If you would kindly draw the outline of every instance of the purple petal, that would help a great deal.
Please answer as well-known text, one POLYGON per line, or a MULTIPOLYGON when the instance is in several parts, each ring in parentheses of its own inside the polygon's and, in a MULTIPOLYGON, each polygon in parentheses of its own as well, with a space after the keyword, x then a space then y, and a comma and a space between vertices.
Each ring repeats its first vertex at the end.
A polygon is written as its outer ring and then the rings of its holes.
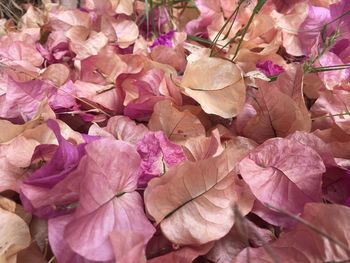
POLYGON ((24 182, 32 185, 50 188, 52 187, 60 181, 77 166, 82 156, 85 154, 85 149, 84 151, 85 144, 83 144, 76 146, 64 139, 60 132, 59 124, 53 120, 48 120, 47 124, 53 131, 58 141, 59 145, 54 155, 50 161, 45 165, 36 171, 28 178, 24 182))
MULTIPOLYGON (((47 124, 53 131, 58 141, 59 145, 49 162, 39 169, 35 171, 32 175, 25 179, 21 187, 20 196, 22 203, 26 210, 30 211, 40 217, 53 217, 67 212, 67 209, 57 209, 53 204, 55 203, 47 203, 39 207, 33 204, 33 200, 37 200, 41 198, 47 199, 47 196, 57 184, 63 181, 78 165, 80 160, 85 154, 85 144, 75 145, 64 139, 60 132, 59 124, 53 120, 48 120, 47 124)), ((34 154, 34 156, 43 156, 52 154, 52 147, 48 146, 44 147, 42 144, 34 154)), ((72 198, 68 198, 69 202, 67 205, 69 205, 71 200, 76 201, 76 197, 74 194, 72 198)), ((69 190, 66 191, 64 187, 60 191, 64 197, 65 192, 69 193, 69 190)))
POLYGON ((161 45, 172 48, 173 46, 172 40, 175 34, 175 30, 172 30, 164 34, 159 35, 154 41, 153 43, 150 47, 151 49, 157 46, 161 45))

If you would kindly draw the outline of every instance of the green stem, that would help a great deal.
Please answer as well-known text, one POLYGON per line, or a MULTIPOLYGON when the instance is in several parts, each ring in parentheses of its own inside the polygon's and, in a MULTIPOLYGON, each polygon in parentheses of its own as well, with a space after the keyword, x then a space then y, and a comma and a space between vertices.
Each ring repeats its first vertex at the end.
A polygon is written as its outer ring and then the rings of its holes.
MULTIPOLYGON (((313 72, 314 66, 313 68, 313 64, 323 56, 326 52, 332 48, 336 41, 339 36, 339 30, 336 30, 328 39, 324 40, 324 46, 321 51, 318 52, 317 56, 312 59, 311 61, 307 61, 304 65, 304 72, 307 73, 313 72)), ((326 28, 327 25, 323 26, 326 28)))
MULTIPOLYGON (((326 24, 312 28, 307 30, 304 30, 294 31, 299 33, 308 32, 312 32, 317 31, 333 23, 346 16, 350 14, 350 10, 348 10, 346 11, 338 17, 337 17, 329 22, 326 23, 326 24)), ((293 31, 295 30, 291 30, 289 31, 293 31)))
MULTIPOLYGON (((233 16, 233 20, 228 32, 227 33, 224 37, 225 40, 228 37, 229 33, 231 30, 233 26, 235 20, 236 20, 240 7, 244 1, 245 0, 241 1, 240 1, 237 7, 232 14, 228 20, 229 21, 233 16)), ((224 45, 217 51, 213 53, 213 49, 212 48, 210 56, 213 57, 217 55, 219 53, 226 47, 236 40, 239 35, 240 31, 238 31, 233 38, 232 38, 224 45)), ((216 41, 215 44, 217 44, 216 41)))
MULTIPOLYGON (((222 27, 221 27, 219 31, 216 35, 212 43, 211 48, 211 52, 210 56, 215 56, 213 55, 214 47, 215 45, 216 47, 217 42, 219 39, 224 30, 230 21, 232 19, 233 19, 231 24, 229 30, 226 35, 225 35, 223 40, 227 38, 229 33, 231 30, 238 13, 240 7, 244 1, 245 0, 241 0, 238 4, 238 5, 231 15, 226 21, 222 27)), ((217 53, 218 52, 214 53, 217 54, 217 53)), ((223 47, 224 48, 226 45, 223 47)))
POLYGON ((149 7, 148 0, 145 0, 145 10, 146 18, 146 22, 147 26, 146 24, 147 29, 146 30, 147 32, 146 33, 148 38, 149 30, 149 7))
POLYGON ((329 22, 324 25, 325 26, 332 24, 334 22, 335 22, 340 19, 350 14, 350 10, 348 10, 342 14, 338 17, 329 22))
POLYGON ((325 118, 337 117, 350 115, 350 114, 349 112, 346 112, 342 113, 329 115, 325 115, 312 118, 311 120, 315 120, 325 118))
POLYGON ((243 42, 245 36, 250 26, 253 21, 254 17, 258 14, 264 5, 267 1, 268 0, 259 0, 254 9, 253 8, 253 12, 248 21, 248 22, 244 28, 240 39, 239 41, 233 57, 231 60, 232 61, 235 59, 238 54, 240 48, 243 42))
POLYGON ((309 73, 316 73, 329 71, 342 70, 350 68, 350 64, 344 64, 342 65, 327 66, 321 67, 313 67, 308 70, 309 73))
POLYGON ((212 45, 212 41, 199 37, 192 35, 187 35, 187 39, 195 41, 206 44, 212 45))

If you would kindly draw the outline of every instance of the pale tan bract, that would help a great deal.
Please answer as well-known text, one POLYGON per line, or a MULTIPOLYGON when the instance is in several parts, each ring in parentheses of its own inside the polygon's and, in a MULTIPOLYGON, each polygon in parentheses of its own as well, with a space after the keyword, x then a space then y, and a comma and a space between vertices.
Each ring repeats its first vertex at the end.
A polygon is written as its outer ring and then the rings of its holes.
POLYGON ((2 227, 0 229, 0 263, 15 263, 16 261, 17 253, 30 245, 31 238, 30 234, 29 229, 25 221, 15 214, 0 208, 0 223, 2 227))
POLYGON ((150 130, 155 131, 162 130, 167 136, 171 141, 179 144, 183 144, 187 140, 198 136, 205 135, 205 130, 203 125, 199 119, 193 114, 188 110, 181 111, 176 108, 168 101, 160 101, 155 105, 153 113, 149 121, 148 126, 150 130))
POLYGON ((210 57, 201 57, 187 65, 181 84, 184 89, 183 93, 191 97, 198 102, 206 113, 218 115, 224 118, 232 118, 239 114, 243 107, 245 100, 246 87, 240 70, 236 65, 229 61, 218 58, 210 57))
POLYGON ((149 215, 159 224, 164 235, 175 244, 185 245, 190 244, 204 244, 211 241, 219 239, 227 234, 230 230, 235 221, 234 208, 236 204, 243 215, 249 213, 253 205, 254 199, 246 184, 238 178, 234 172, 235 167, 241 156, 236 156, 243 154, 232 147, 230 147, 219 156, 195 162, 186 162, 171 169, 161 177, 151 180, 145 192, 145 199, 146 209, 149 215))

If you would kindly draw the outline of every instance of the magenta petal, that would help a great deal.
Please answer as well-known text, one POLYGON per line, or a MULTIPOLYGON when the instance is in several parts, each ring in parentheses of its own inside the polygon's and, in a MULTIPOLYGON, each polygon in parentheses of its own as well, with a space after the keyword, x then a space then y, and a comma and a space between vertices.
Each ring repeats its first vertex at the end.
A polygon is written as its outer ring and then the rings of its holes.
POLYGON ((176 104, 180 104, 182 99, 178 88, 171 83, 169 78, 166 75, 164 70, 153 68, 155 69, 146 70, 137 75, 131 76, 122 82, 122 87, 126 94, 126 98, 131 97, 131 98, 124 101, 126 105, 124 109, 124 115, 129 117, 132 119, 142 120, 143 121, 148 120, 152 113, 156 103, 162 100, 172 100, 176 104), (134 94, 136 90, 138 94, 134 94))
POLYGON ((55 32, 51 32, 49 36, 47 41, 44 46, 38 43, 36 45, 37 50, 39 51, 41 55, 45 58, 48 64, 58 63, 63 62, 63 58, 66 56, 71 57, 73 56, 69 50, 69 41, 67 37, 65 36, 65 32, 63 31, 53 31, 55 32))
POLYGON ((58 89, 56 94, 50 98, 49 103, 51 107, 55 110, 56 109, 66 108, 67 109, 71 108, 78 107, 75 98, 76 95, 73 82, 70 79, 66 84, 58 89))
MULTIPOLYGON (((29 177, 25 179, 21 187, 21 192, 20 196, 23 204, 26 209, 42 217, 49 217, 58 215, 56 210, 48 204, 40 208, 31 204, 32 199, 39 199, 41 195, 45 199, 47 194, 50 194, 50 190, 58 183, 65 179, 78 165, 80 160, 85 153, 85 144, 75 145, 64 139, 60 132, 59 125, 53 120, 48 120, 47 124, 53 131, 58 141, 59 145, 51 160, 45 165, 36 171, 29 177)), ((43 146, 38 149, 43 150, 43 146)), ((52 151, 47 146, 46 149, 52 151)))
POLYGON ((60 132, 59 124, 53 120, 48 120, 47 124, 53 131, 58 141, 59 145, 52 159, 45 165, 41 168, 37 170, 28 178, 24 182, 24 183, 32 185, 50 188, 66 177, 72 170, 76 168, 81 158, 85 153, 84 146, 85 148, 85 143, 77 146, 64 139, 60 132))
POLYGON ((155 137, 154 133, 150 133, 146 134, 143 139, 138 142, 137 146, 137 150, 140 155, 142 160, 139 173, 139 181, 138 183, 141 188, 147 185, 148 181, 155 177, 160 176, 164 171, 162 157, 161 149, 158 141, 155 137))
POLYGON ((342 60, 346 60, 346 58, 350 57, 350 39, 346 38, 343 38, 336 42, 336 43, 332 48, 330 51, 335 54, 342 60))
POLYGON ((343 33, 348 35, 349 34, 350 26, 350 17, 349 15, 345 15, 344 14, 348 11, 350 10, 350 2, 347 0, 342 0, 330 5, 330 11, 332 20, 338 19, 332 24, 332 26, 336 28, 340 28, 343 33), (338 18, 343 15, 343 17, 339 19, 338 18))
POLYGON ((182 162, 186 160, 187 159, 181 146, 171 142, 165 135, 164 132, 155 132, 155 135, 159 142, 162 153, 166 164, 169 168, 182 162))
MULTIPOLYGON (((340 83, 347 80, 350 76, 350 72, 349 68, 345 68, 347 69, 337 70, 333 70, 321 72, 318 74, 320 78, 324 83, 327 88, 331 89, 336 86, 340 83)), ((331 52, 326 52, 319 60, 320 64, 324 67, 328 67, 345 64, 337 55, 331 52)))
POLYGON ((186 33, 192 35, 199 36, 203 38, 208 38, 208 27, 212 22, 212 17, 203 15, 198 18, 190 21, 188 22, 185 28, 186 33))
POLYGON ((37 51, 39 51, 42 56, 43 57, 47 60, 50 61, 52 60, 52 56, 48 50, 39 43, 36 43, 36 47, 37 51))
POLYGON ((347 199, 344 204, 349 207, 350 207, 350 197, 348 198, 347 199))
POLYGON ((20 82, 9 77, 7 83, 8 88, 6 94, 5 101, 0 104, 0 117, 7 118, 25 117, 27 119, 31 119, 36 114, 39 107, 47 97, 49 101, 49 105, 54 109, 65 108, 70 108, 77 105, 74 98, 74 90, 71 81, 59 89, 55 87, 48 81, 38 80, 38 79, 25 82, 20 82))
POLYGON ((146 96, 148 97, 143 97, 142 100, 138 100, 137 103, 133 102, 129 103, 125 108, 124 111, 124 115, 130 117, 131 119, 144 120, 148 120, 149 118, 153 112, 154 105, 158 102, 162 100, 166 99, 166 97, 160 96, 146 96))
POLYGON ((164 34, 159 35, 154 41, 150 47, 151 49, 157 46, 162 45, 168 47, 173 47, 172 40, 175 34, 175 30, 172 30, 164 34))
POLYGON ((79 189, 83 174, 84 170, 81 164, 78 168, 71 173, 64 179, 56 184, 53 188, 49 188, 26 184, 24 182, 21 186, 20 191, 20 196, 22 203, 26 210, 27 210, 41 218, 51 218, 69 213, 71 213, 76 207, 78 203, 79 199, 79 189))
POLYGON ((262 61, 257 63, 256 65, 257 69, 263 73, 268 77, 271 77, 276 76, 280 74, 285 71, 284 70, 283 67, 279 66, 280 65, 275 64, 270 60, 265 60, 267 61, 262 61))

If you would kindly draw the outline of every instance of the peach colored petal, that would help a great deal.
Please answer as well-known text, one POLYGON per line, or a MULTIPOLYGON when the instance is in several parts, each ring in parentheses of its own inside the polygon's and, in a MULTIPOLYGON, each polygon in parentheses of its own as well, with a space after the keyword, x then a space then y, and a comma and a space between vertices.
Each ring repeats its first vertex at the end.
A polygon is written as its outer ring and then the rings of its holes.
POLYGON ((187 141, 186 142, 184 146, 185 152, 186 155, 189 160, 196 161, 203 160, 208 158, 217 156, 217 155, 221 154, 224 149, 222 145, 221 144, 219 131, 216 129, 214 130, 213 130, 210 137, 200 136, 197 137, 187 141))
POLYGON ((119 106, 121 102, 117 92, 115 88, 111 87, 110 85, 108 86, 100 85, 88 82, 84 82, 79 80, 74 83, 76 90, 76 92, 77 96, 99 104, 108 109, 114 111, 118 109, 118 104, 119 106))
POLYGON ((20 217, 15 214, 0 208, 0 220, 1 224, 0 233, 0 262, 15 262, 16 257, 18 252, 24 249, 30 245, 31 239, 29 229, 27 225, 20 217))
POLYGON ((70 74, 70 71, 68 67, 62 64, 52 64, 46 68, 41 75, 42 78, 48 80, 49 80, 54 83, 56 87, 60 87, 61 86, 67 82, 70 74))
POLYGON ((119 14, 124 14, 129 16, 132 15, 133 12, 133 8, 134 0, 120 0, 116 9, 116 13, 119 14))
POLYGON ((116 22, 113 25, 115 32, 117 36, 117 41, 118 45, 122 48, 126 48, 135 42, 139 34, 139 30, 137 25, 133 21, 123 18, 117 18, 116 22))
POLYGON ((238 82, 242 79, 241 72, 237 66, 229 61, 218 58, 206 57, 202 57, 195 61, 188 64, 185 71, 181 82, 181 86, 194 90, 201 90, 208 91, 219 90, 238 82))
POLYGON ((177 109, 168 101, 160 101, 154 106, 154 111, 148 124, 148 127, 153 131, 162 130, 170 140, 176 143, 180 143, 187 140, 189 138, 194 137, 205 134, 205 130, 202 124, 198 118, 187 110, 181 111, 177 109))
POLYGON ((188 64, 181 82, 181 86, 185 88, 183 92, 198 102, 206 113, 219 115, 224 118, 230 118, 235 116, 242 110, 245 100, 245 92, 246 88, 242 76, 240 69, 234 64, 228 61, 219 58, 203 57, 188 64))
MULTIPOLYGON (((287 94, 279 90, 279 87, 276 87, 266 82, 258 81, 259 89, 255 96, 255 100, 246 104, 242 114, 238 116, 236 124, 240 133, 241 134, 258 142, 261 143, 267 139, 272 138, 277 136, 284 137, 298 130, 303 131, 310 131, 311 127, 311 119, 308 113, 306 114, 304 110, 306 108, 300 108, 300 101, 294 101, 290 94, 287 94)), ((301 86, 297 87, 300 91, 301 86)))
POLYGON ((219 90, 202 91, 189 89, 185 89, 184 93, 191 97, 199 103, 204 111, 209 114, 215 114, 220 116, 224 118, 231 118, 237 116, 242 110, 244 105, 245 99, 245 95, 246 87, 242 78, 240 81, 234 84, 219 90))
POLYGON ((300 222, 293 230, 282 235, 280 239, 270 244, 270 251, 273 251, 273 256, 263 248, 248 248, 244 250, 235 258, 234 263, 245 263, 249 257, 251 262, 261 262, 265 263, 282 262, 287 262, 296 263, 303 262, 307 263, 320 262, 346 262, 350 257, 349 245, 350 247, 349 224, 350 208, 334 204, 312 203, 306 204, 301 218, 315 229, 300 222))
POLYGON ((237 161, 230 156, 236 155, 231 147, 219 156, 196 162, 186 162, 171 169, 161 177, 151 180, 145 192, 145 202, 147 211, 161 227, 162 231, 168 239, 177 244, 203 244, 220 238, 227 234, 231 228, 234 222, 233 206, 236 204, 243 214, 248 213, 252 206, 253 200, 252 196, 244 183, 242 184, 233 171, 237 161))
POLYGON ((100 50, 108 43, 108 38, 101 32, 90 31, 89 29, 81 26, 75 26, 66 32, 66 36, 70 39, 70 47, 72 51, 76 53, 76 57, 79 59, 84 59, 92 55, 97 55, 100 50))

